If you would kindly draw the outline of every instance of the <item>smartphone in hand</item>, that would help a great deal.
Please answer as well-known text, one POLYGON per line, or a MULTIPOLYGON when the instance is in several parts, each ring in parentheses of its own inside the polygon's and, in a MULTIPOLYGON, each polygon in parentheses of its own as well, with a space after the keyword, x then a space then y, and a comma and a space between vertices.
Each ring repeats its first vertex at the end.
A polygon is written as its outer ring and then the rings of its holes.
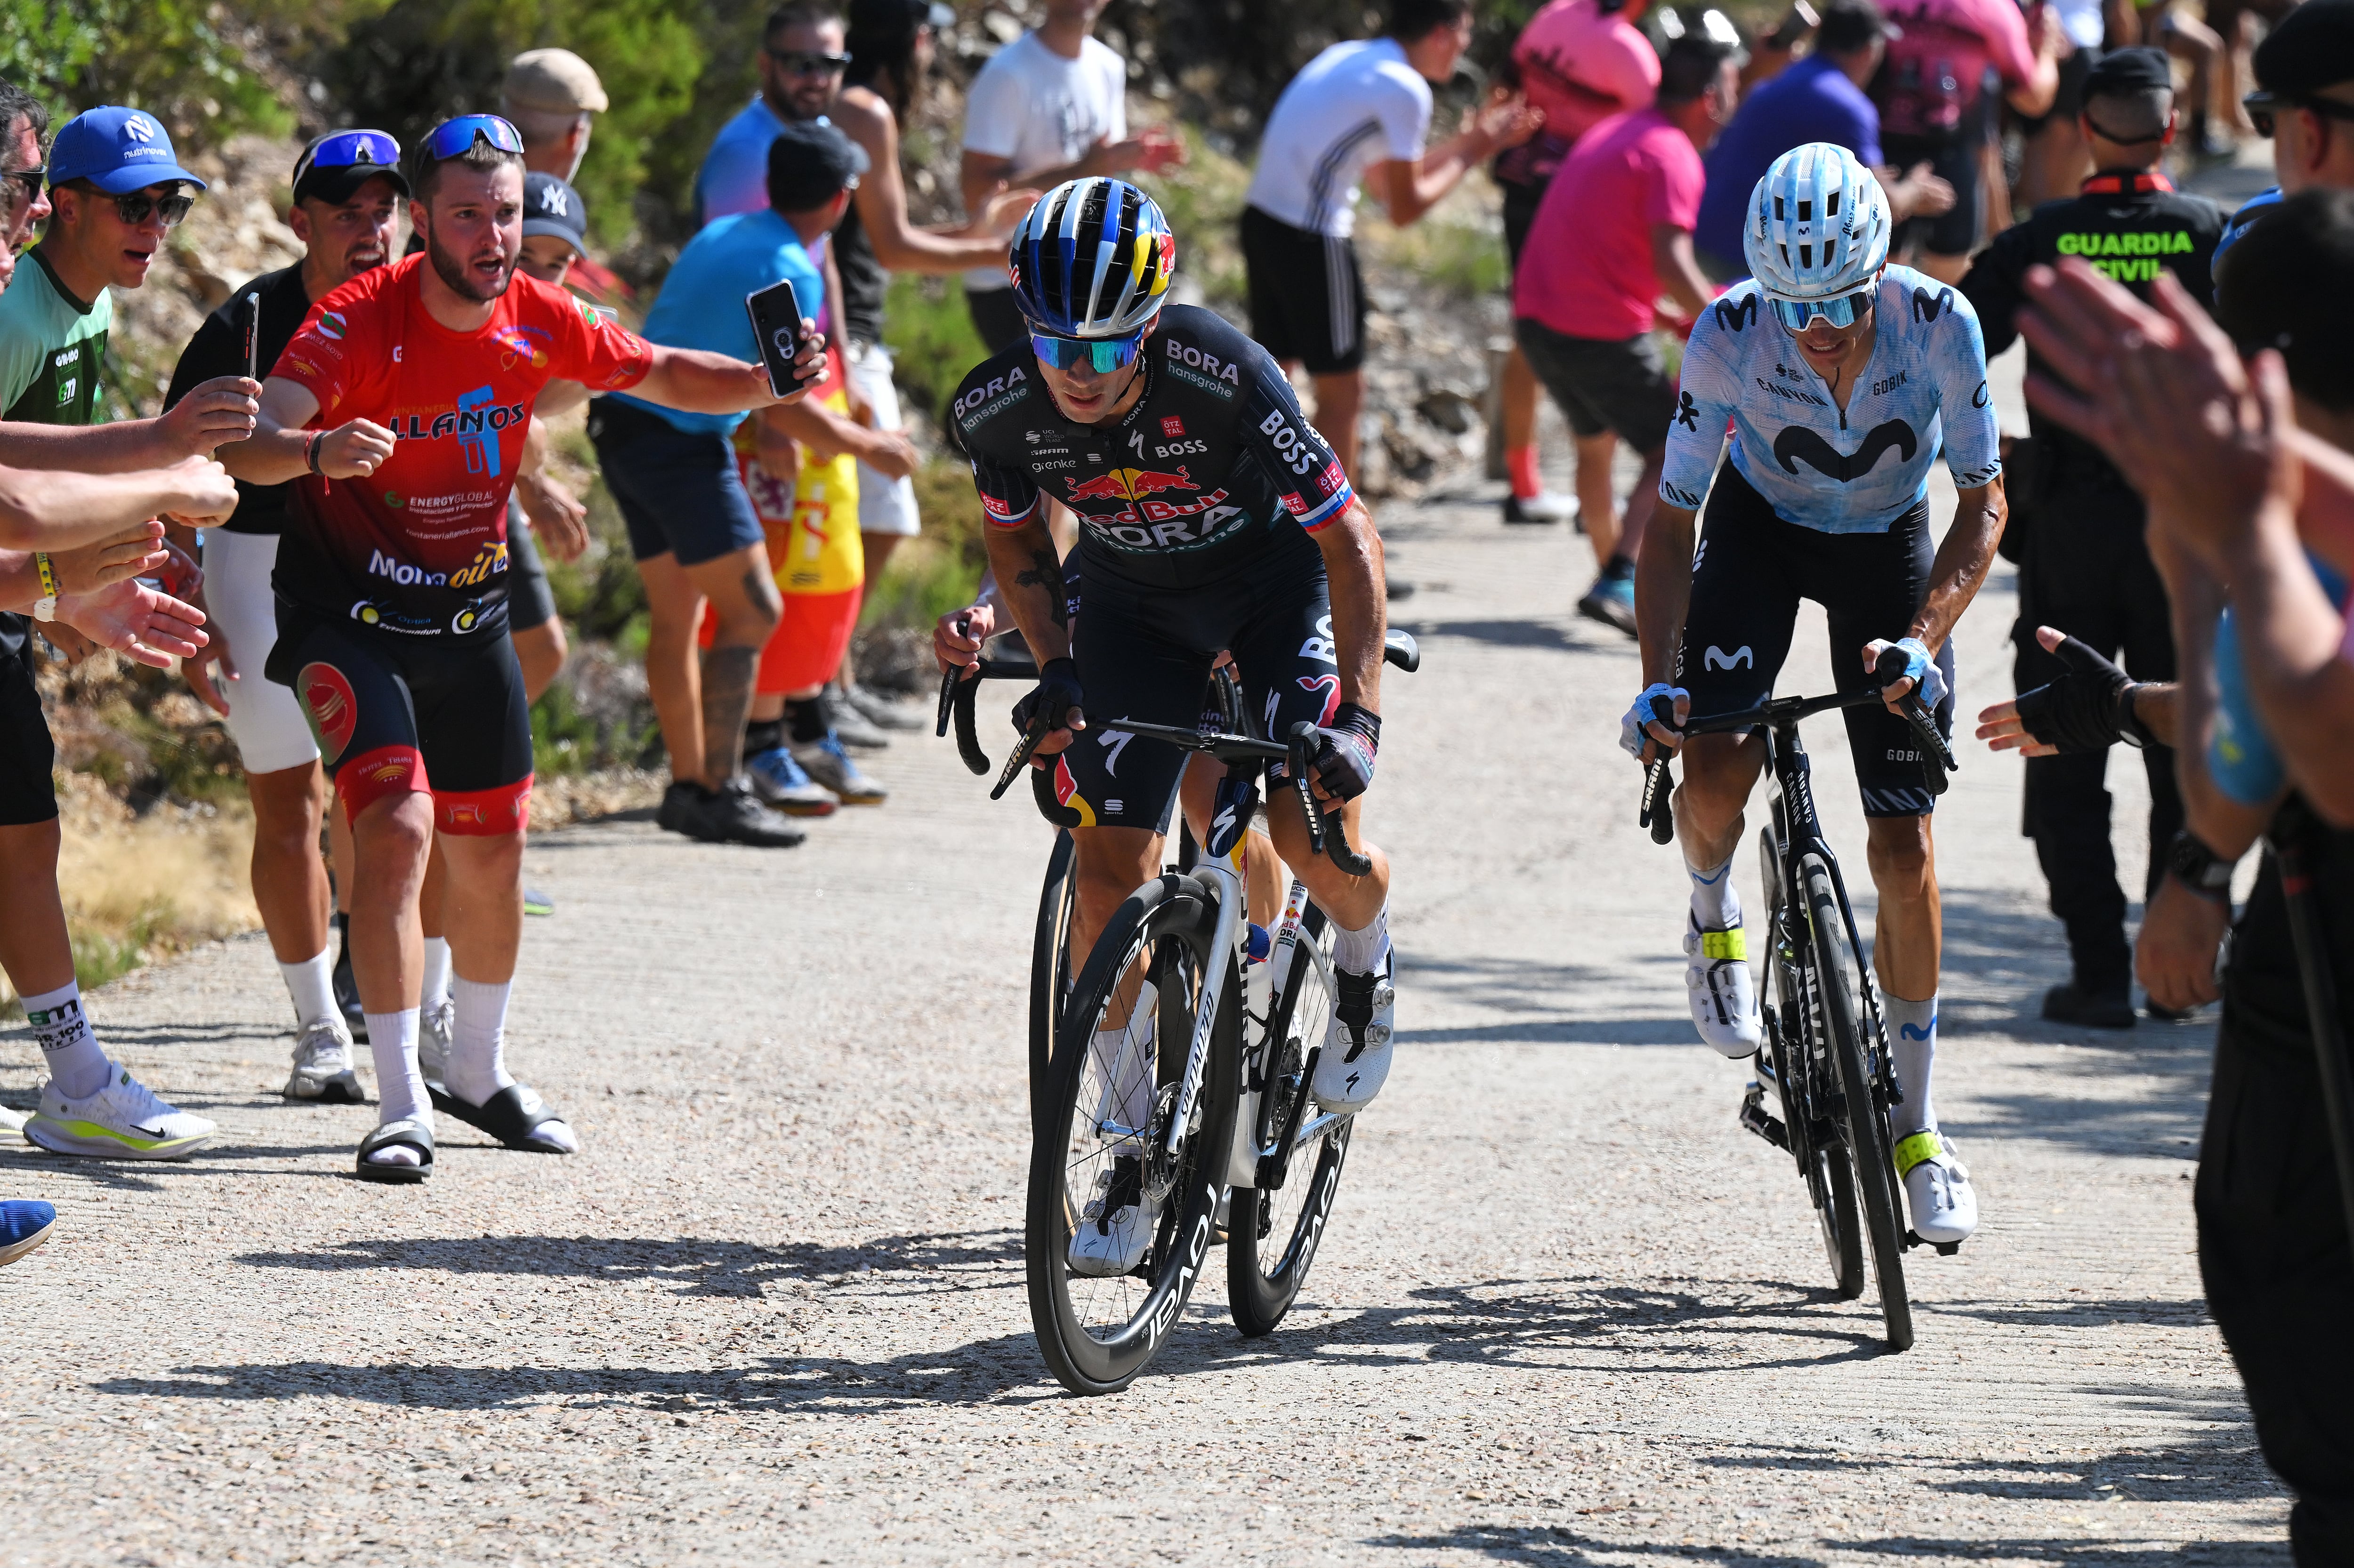
POLYGON ((258 292, 250 292, 244 298, 242 310, 246 377, 258 382, 260 378, 259 334, 260 331, 260 300, 258 292))
POLYGON ((746 306, 773 394, 780 397, 789 396, 801 387, 792 365, 800 347, 800 334, 803 313, 790 281, 782 280, 747 296, 746 306))

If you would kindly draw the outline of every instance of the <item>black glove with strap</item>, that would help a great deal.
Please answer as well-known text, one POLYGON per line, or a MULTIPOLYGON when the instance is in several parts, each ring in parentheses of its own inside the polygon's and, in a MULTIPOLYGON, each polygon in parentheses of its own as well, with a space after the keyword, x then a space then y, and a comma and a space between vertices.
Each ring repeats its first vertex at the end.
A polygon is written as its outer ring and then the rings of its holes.
POLYGON ((2119 667, 2078 638, 2069 636, 2052 652, 2070 668, 2050 683, 2019 694, 2016 705, 2022 725, 2037 741, 2056 747, 2063 755, 2098 752, 2121 740, 2138 747, 2161 744, 2134 715, 2132 700, 2143 683, 2133 682, 2119 667))
POLYGON ((1335 710, 1332 725, 1320 729, 1318 748, 1310 764, 1312 775, 1331 798, 1344 801, 1363 794, 1369 788, 1374 772, 1381 726, 1381 716, 1354 704, 1343 702, 1335 710))
POLYGON ((1033 721, 1042 711, 1048 716, 1045 732, 1065 726, 1072 710, 1083 707, 1084 694, 1076 675, 1075 660, 1067 657, 1048 661, 1042 668, 1038 684, 1016 702, 1011 713, 1015 729, 1028 732, 1033 721))

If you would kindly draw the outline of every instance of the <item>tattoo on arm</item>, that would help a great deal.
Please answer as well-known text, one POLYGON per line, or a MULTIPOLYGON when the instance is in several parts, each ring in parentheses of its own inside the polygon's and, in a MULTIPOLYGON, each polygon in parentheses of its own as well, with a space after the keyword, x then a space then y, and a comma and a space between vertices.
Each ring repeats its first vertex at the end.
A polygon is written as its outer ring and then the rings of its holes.
POLYGON ((1035 550, 1031 556, 1031 566, 1016 576, 1016 586, 1034 587, 1052 590, 1060 584, 1063 578, 1062 566, 1050 548, 1035 550))

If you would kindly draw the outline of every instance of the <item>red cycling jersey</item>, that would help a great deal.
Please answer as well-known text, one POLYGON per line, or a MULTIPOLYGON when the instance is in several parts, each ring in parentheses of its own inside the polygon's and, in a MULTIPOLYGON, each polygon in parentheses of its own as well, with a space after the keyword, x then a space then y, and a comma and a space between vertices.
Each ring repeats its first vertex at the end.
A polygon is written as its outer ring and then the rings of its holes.
POLYGON ((393 455, 368 478, 335 481, 311 474, 297 482, 273 581, 281 596, 311 609, 395 632, 429 636, 494 635, 505 628, 507 503, 536 394, 551 379, 575 380, 600 392, 635 387, 652 368, 652 349, 606 312, 518 272, 482 328, 455 333, 432 319, 420 298, 420 253, 360 275, 317 302, 270 375, 303 386, 321 405, 312 428, 325 429, 362 418, 390 429, 398 439, 393 455))

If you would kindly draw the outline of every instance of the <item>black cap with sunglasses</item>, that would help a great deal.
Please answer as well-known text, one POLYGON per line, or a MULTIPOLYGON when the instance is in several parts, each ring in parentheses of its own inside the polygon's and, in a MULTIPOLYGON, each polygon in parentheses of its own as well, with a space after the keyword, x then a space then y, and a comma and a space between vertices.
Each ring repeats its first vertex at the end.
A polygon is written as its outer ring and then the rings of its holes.
MULTIPOLYGON (((2261 92, 2251 97, 2302 100, 2325 89, 2354 84, 2354 0, 2305 0, 2274 25, 2253 56, 2253 71, 2261 92)), ((2353 101, 2354 94, 2334 94, 2353 101)))
POLYGON ((400 170, 401 149, 398 141, 385 132, 364 129, 334 131, 308 143, 295 164, 292 182, 294 200, 319 200, 337 207, 349 200, 371 179, 385 179, 398 196, 410 196, 410 185, 400 170))

